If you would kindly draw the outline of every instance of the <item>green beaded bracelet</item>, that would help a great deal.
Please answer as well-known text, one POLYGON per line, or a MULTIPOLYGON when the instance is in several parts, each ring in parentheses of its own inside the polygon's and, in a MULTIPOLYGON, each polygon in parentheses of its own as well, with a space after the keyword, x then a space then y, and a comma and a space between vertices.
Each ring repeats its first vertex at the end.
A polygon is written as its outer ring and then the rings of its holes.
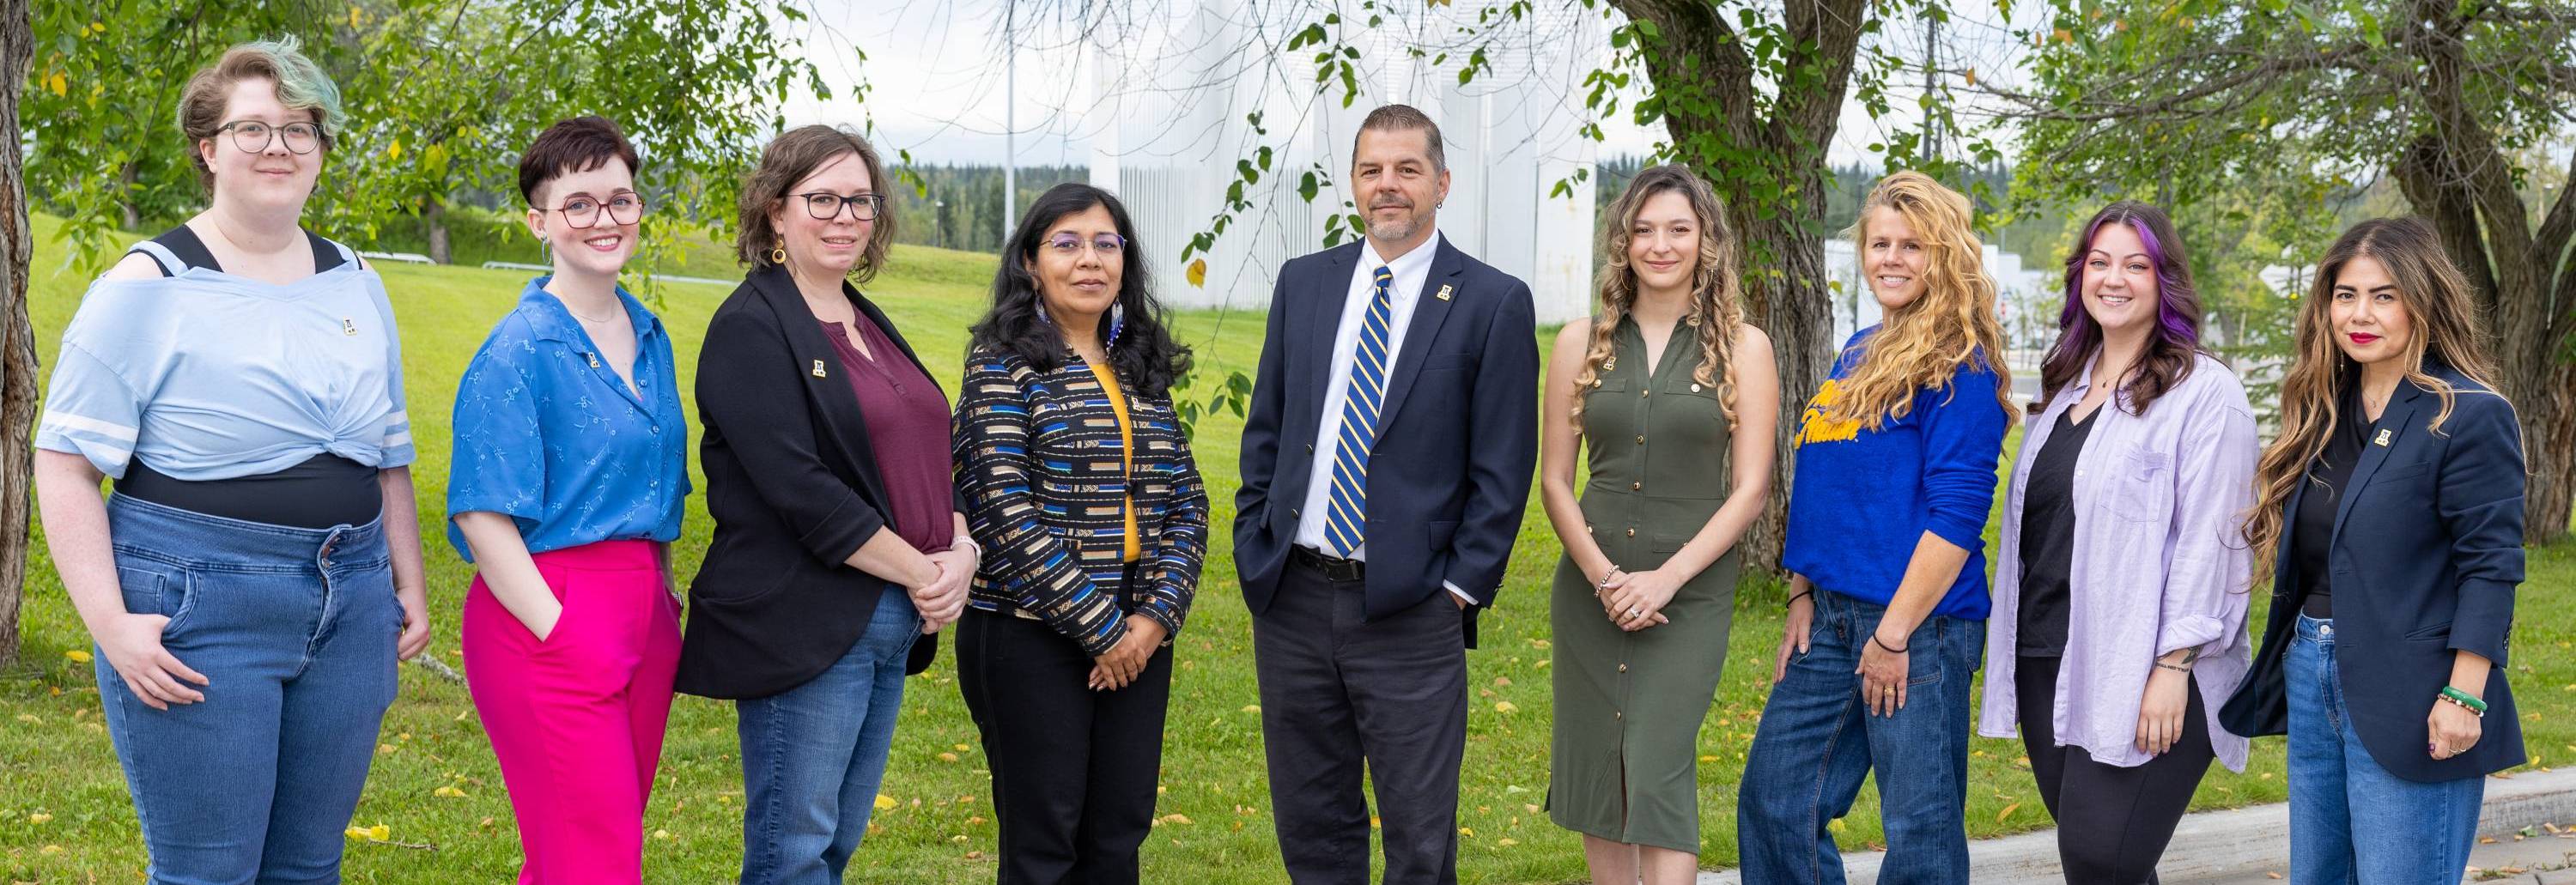
POLYGON ((2460 689, 2450 686, 2445 686, 2440 690, 2439 697, 2467 709, 2481 717, 2487 712, 2488 706, 2483 700, 2460 689))

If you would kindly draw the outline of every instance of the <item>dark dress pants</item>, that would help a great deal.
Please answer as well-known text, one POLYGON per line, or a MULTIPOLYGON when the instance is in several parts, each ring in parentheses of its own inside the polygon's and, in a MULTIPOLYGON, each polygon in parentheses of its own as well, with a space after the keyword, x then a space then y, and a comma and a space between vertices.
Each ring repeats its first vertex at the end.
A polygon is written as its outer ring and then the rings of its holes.
POLYGON ((1361 582, 1334 582, 1291 557, 1269 610, 1254 617, 1255 655, 1273 814, 1285 868, 1296 885, 1361 885, 1369 876, 1370 809, 1362 790, 1364 768, 1374 788, 1385 858, 1384 881, 1390 885, 1447 885, 1456 881, 1456 816, 1467 712, 1463 617, 1449 593, 1441 590, 1411 609, 1368 622, 1361 582))
POLYGON ((2120 767, 2097 762, 2081 747, 2055 745, 2051 721, 2060 662, 2059 658, 2023 656, 2018 661, 2015 677, 2020 730, 2043 801, 2056 821, 2063 871, 2070 885, 2133 885, 2156 882, 2155 868, 2215 755, 2196 679, 2189 684, 2182 740, 2166 752, 2137 767, 2120 767))
POLYGON ((1006 885, 1134 885, 1139 881, 1139 847, 1150 831, 1154 812, 1172 665, 1171 647, 1158 649, 1134 681, 1118 690, 1094 691, 1087 686, 1094 660, 1042 621, 969 608, 959 625, 959 681, 991 768, 994 814, 999 828, 998 881, 1006 885))

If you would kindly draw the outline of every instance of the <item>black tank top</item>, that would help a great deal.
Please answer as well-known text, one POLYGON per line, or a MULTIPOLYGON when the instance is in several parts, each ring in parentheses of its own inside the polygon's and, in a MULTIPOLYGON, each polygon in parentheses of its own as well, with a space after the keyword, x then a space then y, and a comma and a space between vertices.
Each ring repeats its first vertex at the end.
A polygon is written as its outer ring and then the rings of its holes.
MULTIPOLYGON (((303 528, 328 528, 339 525, 362 525, 375 520, 383 508, 378 469, 328 452, 271 473, 220 480, 178 480, 153 469, 138 456, 115 485, 117 493, 161 505, 219 517, 303 528)), ((183 225, 153 239, 187 266, 222 270, 214 256, 192 229, 183 225)), ((315 273, 334 269, 346 261, 338 247, 309 231, 305 233, 314 251, 315 273)), ((163 267, 164 276, 174 275, 170 267, 163 267)))

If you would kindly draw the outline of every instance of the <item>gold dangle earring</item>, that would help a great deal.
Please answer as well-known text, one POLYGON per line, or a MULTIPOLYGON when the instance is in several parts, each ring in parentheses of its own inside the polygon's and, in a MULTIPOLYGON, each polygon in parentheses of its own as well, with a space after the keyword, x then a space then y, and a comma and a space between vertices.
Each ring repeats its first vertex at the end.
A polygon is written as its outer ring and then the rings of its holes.
POLYGON ((773 265, 783 266, 787 257, 783 247, 783 240, 778 240, 768 254, 768 258, 773 265))

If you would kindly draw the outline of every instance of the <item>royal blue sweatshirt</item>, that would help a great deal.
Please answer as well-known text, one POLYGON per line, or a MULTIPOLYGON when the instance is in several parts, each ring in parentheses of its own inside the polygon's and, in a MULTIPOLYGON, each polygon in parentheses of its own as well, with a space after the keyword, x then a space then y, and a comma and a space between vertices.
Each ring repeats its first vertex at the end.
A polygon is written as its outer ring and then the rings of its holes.
POLYGON ((1992 504, 2002 443, 2010 422, 1995 395, 1996 379, 1982 355, 1954 372, 1946 390, 1918 390, 1905 417, 1887 419, 1877 431, 1828 414, 1842 380, 1860 360, 1866 340, 1880 329, 1875 326, 1856 333, 1846 344, 1823 385, 1805 409, 1795 441, 1796 479, 1789 504, 1784 565, 1822 590, 1883 605, 1891 601, 1926 530, 1970 552, 1968 560, 1932 614, 1982 621, 1990 609, 1983 545, 1984 529, 1992 504))

